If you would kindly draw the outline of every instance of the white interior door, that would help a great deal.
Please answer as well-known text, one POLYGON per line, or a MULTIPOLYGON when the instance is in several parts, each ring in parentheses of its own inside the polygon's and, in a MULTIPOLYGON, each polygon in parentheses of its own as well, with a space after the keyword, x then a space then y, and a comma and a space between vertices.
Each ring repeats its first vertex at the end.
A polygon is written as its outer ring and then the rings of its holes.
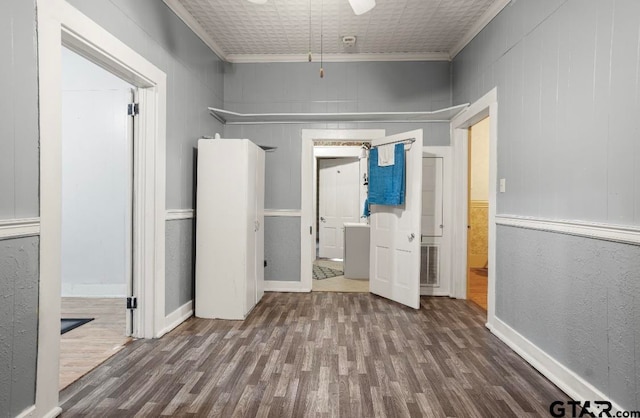
POLYGON ((355 158, 338 158, 334 159, 318 159, 319 175, 319 257, 342 259, 344 250, 344 222, 359 222, 360 214, 360 198, 359 175, 360 167, 359 160, 355 158))
POLYGON ((371 237, 370 246, 370 292, 416 309, 420 308, 420 255, 422 203, 422 155, 423 131, 421 129, 383 138, 372 140, 372 147, 407 140, 414 140, 413 143, 405 145, 405 162, 406 166, 405 181, 406 188, 404 206, 392 206, 370 205, 370 228, 371 237))
POLYGON ((450 223, 450 184, 451 178, 450 149, 446 147, 424 147, 422 163, 422 205, 421 260, 421 295, 450 296, 450 255, 451 251, 450 242, 450 228, 446 228, 450 223))

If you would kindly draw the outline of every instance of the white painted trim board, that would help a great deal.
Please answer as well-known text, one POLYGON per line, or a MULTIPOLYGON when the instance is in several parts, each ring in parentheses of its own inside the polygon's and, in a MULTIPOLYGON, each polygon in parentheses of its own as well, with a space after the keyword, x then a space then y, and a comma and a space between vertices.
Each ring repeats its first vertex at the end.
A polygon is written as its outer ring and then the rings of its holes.
POLYGON ((159 337, 160 337, 171 331, 188 319, 193 316, 194 312, 193 310, 194 306, 193 300, 191 300, 181 306, 177 309, 169 314, 165 318, 165 326, 161 329, 159 333, 159 337))
POLYGON ((25 237, 39 235, 40 233, 40 218, 36 217, 32 218, 26 218, 14 219, 0 220, 0 239, 15 238, 25 237))
POLYGON ((555 220, 551 219, 514 215, 498 215, 496 218, 496 224, 498 225, 571 235, 589 238, 616 242, 635 245, 640 245, 640 227, 590 222, 574 220, 555 220))
MULTIPOLYGON (((16 418, 36 418, 36 406, 34 405, 21 412, 16 418)), ((62 413, 62 409, 58 406, 56 406, 49 411, 43 414, 40 418, 53 418, 58 416, 62 413)))
POLYGON ((295 293, 307 293, 312 291, 311 287, 299 281, 277 281, 265 280, 264 284, 264 288, 265 292, 272 292, 295 293))
POLYGON ((127 295, 127 284, 123 282, 122 284, 114 283, 64 283, 63 281, 61 288, 61 293, 62 297, 102 298, 125 298, 127 295))
POLYGON ((195 219, 195 213, 194 209, 170 209, 166 211, 166 220, 169 221, 178 220, 195 219))
POLYGON ((264 216, 267 217, 300 217, 301 215, 301 211, 296 209, 265 209, 264 212, 264 216))
POLYGON ((614 409, 618 411, 624 410, 603 393, 567 367, 549 355, 544 351, 504 322, 495 316, 491 323, 487 323, 487 327, 491 332, 508 346, 528 363, 574 400, 583 401, 605 400, 611 402, 614 409))

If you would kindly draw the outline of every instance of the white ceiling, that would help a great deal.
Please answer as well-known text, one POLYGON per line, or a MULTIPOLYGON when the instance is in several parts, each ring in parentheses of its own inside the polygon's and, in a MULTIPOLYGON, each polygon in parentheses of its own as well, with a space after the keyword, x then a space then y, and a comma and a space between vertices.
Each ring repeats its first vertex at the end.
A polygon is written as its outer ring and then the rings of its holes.
POLYGON ((436 60, 449 59, 456 55, 510 0, 377 0, 377 5, 373 10, 360 16, 354 14, 347 0, 268 0, 266 4, 260 5, 244 0, 164 0, 222 59, 234 62, 297 61, 306 61, 311 36, 311 48, 314 55, 319 54, 321 39, 321 26, 323 34, 323 49, 327 61, 397 60, 436 60), (342 45, 341 36, 356 35, 358 44, 353 48, 346 48, 342 45), (311 6, 311 23, 309 16, 311 6))

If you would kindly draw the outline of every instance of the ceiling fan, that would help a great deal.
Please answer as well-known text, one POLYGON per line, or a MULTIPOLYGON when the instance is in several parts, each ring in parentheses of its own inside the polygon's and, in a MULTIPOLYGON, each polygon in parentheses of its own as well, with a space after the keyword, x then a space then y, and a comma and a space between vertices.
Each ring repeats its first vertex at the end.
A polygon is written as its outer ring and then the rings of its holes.
MULTIPOLYGON (((348 0, 353 10, 356 15, 361 15, 369 11, 374 8, 376 4, 376 0, 348 0)), ((269 0, 247 0, 256 4, 264 4, 269 0)))

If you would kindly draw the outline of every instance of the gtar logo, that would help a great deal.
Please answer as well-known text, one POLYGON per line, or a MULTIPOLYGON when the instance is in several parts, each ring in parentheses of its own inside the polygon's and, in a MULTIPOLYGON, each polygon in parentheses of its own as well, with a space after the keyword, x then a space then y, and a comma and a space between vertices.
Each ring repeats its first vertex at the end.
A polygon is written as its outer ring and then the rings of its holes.
POLYGON ((549 406, 550 414, 554 417, 612 417, 612 404, 607 401, 587 401, 583 402, 577 401, 567 401, 566 403, 562 401, 555 401, 549 406))

